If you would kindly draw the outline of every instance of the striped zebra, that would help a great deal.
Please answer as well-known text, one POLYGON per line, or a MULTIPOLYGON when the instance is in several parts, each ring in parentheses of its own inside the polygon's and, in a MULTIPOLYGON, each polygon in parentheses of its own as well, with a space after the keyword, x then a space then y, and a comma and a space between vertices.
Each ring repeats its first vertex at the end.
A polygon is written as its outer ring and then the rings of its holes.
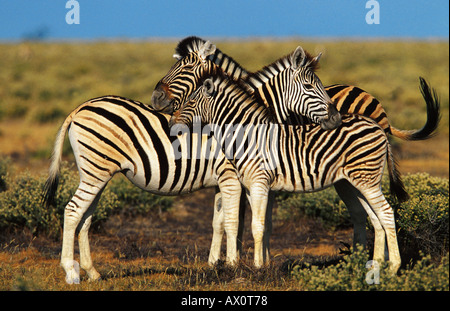
MULTIPOLYGON (((134 184, 144 190, 160 195, 177 195, 194 191, 207 187, 216 187, 220 190, 222 204, 237 209, 241 192, 241 186, 232 166, 217 147, 215 139, 199 133, 172 132, 168 125, 170 116, 159 112, 139 102, 116 96, 106 96, 89 100, 78 107, 66 118, 57 135, 48 177, 44 191, 44 204, 53 204, 59 180, 59 172, 64 138, 67 132, 73 150, 80 177, 80 183, 74 195, 65 207, 63 241, 61 257, 61 265, 66 273, 66 281, 71 284, 80 282, 79 272, 74 265, 74 242, 76 230, 79 230, 80 265, 87 273, 90 280, 95 280, 101 277, 92 263, 88 238, 88 232, 94 210, 105 186, 116 173, 121 172, 134 184)), ((230 262, 236 262, 236 234, 228 236, 237 225, 225 218, 225 228, 232 226, 227 232, 228 241, 227 254, 230 262)))
MULTIPOLYGON (((319 78, 315 75, 314 70, 321 56, 313 57, 299 46, 294 52, 279 60, 280 65, 274 68, 272 78, 280 78, 271 85, 284 94, 283 103, 304 103, 297 106, 308 108, 309 110, 302 109, 302 113, 306 114, 327 129, 334 128, 340 124, 340 115, 330 103, 330 99, 327 95, 319 78)), ((179 103, 185 100, 201 82, 199 78, 220 71, 219 67, 209 60, 209 56, 218 51, 213 44, 207 42, 199 46, 195 46, 195 52, 191 52, 176 63, 161 81, 153 94, 152 99, 154 103, 167 100, 166 92, 171 92, 170 109, 165 108, 161 110, 170 113, 179 108, 179 103)), ((213 221, 213 235, 209 263, 215 262, 219 258, 221 238, 223 230, 221 210, 217 205, 214 209, 215 213, 213 221)), ((183 52, 182 43, 177 50, 176 57, 183 52)), ((241 233, 238 242, 238 249, 241 250, 241 233)), ((226 66, 229 71, 232 67, 238 71, 238 66, 226 66)), ((242 216, 245 210, 245 202, 241 202, 243 210, 242 216)), ((239 72, 235 71, 233 75, 238 78, 239 72)), ((216 203, 220 202, 220 197, 215 199, 216 203)), ((244 232, 241 227, 239 233, 244 232)))
MULTIPOLYGON (((320 123, 324 129, 332 129, 340 125, 340 115, 332 103, 320 80, 315 74, 314 69, 318 64, 321 54, 313 57, 299 46, 294 52, 278 60, 263 73, 250 76, 244 75, 237 63, 231 66, 232 58, 227 62, 221 62, 230 76, 237 77, 245 76, 247 86, 252 92, 259 91, 262 99, 272 111, 280 123, 290 122, 296 124, 300 115, 306 116, 315 123, 320 123)), ((152 103, 154 107, 168 113, 172 113, 178 110, 181 105, 202 81, 199 81, 199 77, 203 77, 207 74, 213 74, 218 71, 223 71, 209 58, 216 55, 226 56, 207 40, 202 46, 193 45, 198 49, 186 54, 182 54, 186 44, 183 40, 178 46, 176 56, 184 55, 157 84, 152 95, 152 103)), ((189 46, 188 51, 193 48, 189 46)))
MULTIPOLYGON (((152 104, 157 110, 166 108, 168 113, 178 110, 180 106, 195 87, 198 81, 191 77, 192 84, 188 81, 181 82, 176 79, 184 78, 190 72, 194 72, 196 77, 200 77, 205 72, 215 73, 219 69, 235 80, 243 80, 258 99, 265 103, 270 109, 274 111, 278 122, 285 124, 299 124, 310 123, 309 112, 298 115, 298 108, 281 107, 285 103, 279 98, 273 96, 280 91, 273 88, 273 80, 285 65, 278 60, 256 72, 249 72, 231 57, 224 53, 210 42, 194 36, 190 36, 180 41, 175 50, 174 56, 178 61, 166 75, 158 82, 152 95, 152 104), (279 113, 280 109, 290 113, 279 113), (197 59, 193 59, 193 54, 197 54, 197 59)), ((404 140, 424 140, 433 137, 438 126, 440 117, 439 102, 430 93, 424 94, 427 112, 427 119, 425 124, 421 129, 413 130, 401 130, 390 125, 386 112, 379 101, 367 92, 358 87, 340 84, 335 84, 324 87, 334 105, 341 114, 350 113, 364 115, 373 119, 389 134, 404 140)), ((420 78, 421 90, 428 88, 424 79, 420 78)), ((321 54, 316 58, 317 64, 321 54)))
MULTIPOLYGON (((387 162, 391 186, 391 192, 401 200, 407 195, 396 166, 387 137, 383 129, 371 119, 358 115, 343 115, 341 126, 333 130, 325 130, 314 124, 301 126, 281 125, 272 121, 270 113, 263 112, 268 109, 242 86, 224 75, 218 74, 207 78, 203 83, 182 106, 178 113, 171 118, 171 125, 184 124, 191 127, 196 118, 213 129, 213 135, 222 150, 232 163, 250 198, 252 211, 252 230, 255 246, 254 265, 259 268, 267 260, 263 242, 269 191, 311 192, 326 188, 341 180, 346 180, 358 195, 354 199, 359 201, 369 216, 375 230, 375 241, 374 260, 384 261, 385 239, 386 237, 391 268, 394 273, 399 269, 401 261, 396 236, 394 213, 381 191, 381 183, 384 167, 387 162)), ((223 205, 223 209, 237 216, 238 212, 223 205)))
MULTIPOLYGON (((286 57, 282 58, 254 73, 248 72, 234 60, 222 52, 209 42, 196 37, 188 37, 180 42, 177 47, 174 56, 178 61, 165 76, 158 83, 152 96, 153 105, 170 113, 178 110, 181 104, 201 82, 201 77, 221 71, 225 73, 234 80, 239 80, 246 84, 246 88, 252 93, 274 113, 279 124, 301 124, 308 120, 298 115, 299 110, 293 113, 281 96, 281 92, 274 81, 283 70, 287 70, 288 64, 286 57)), ((420 88, 426 103, 427 111, 427 122, 421 129, 409 131, 397 129, 389 124, 385 111, 378 100, 359 88, 353 86, 337 85, 325 87, 334 104, 341 113, 352 113, 364 115, 376 121, 387 133, 403 139, 412 140, 428 139, 434 135, 440 119, 439 102, 435 93, 431 91, 425 80, 420 77, 420 88)), ((345 180, 334 184, 335 190, 348 207, 354 228, 353 244, 366 245, 366 214, 359 202, 354 200, 355 195, 352 188, 345 180)), ((212 257, 217 257, 220 251, 219 247, 212 247, 220 244, 220 234, 223 230, 220 224, 221 216, 215 207, 213 243, 211 250, 212 257)), ((241 203, 244 209, 246 204, 241 203)), ((240 233, 244 229, 240 228, 240 233)))

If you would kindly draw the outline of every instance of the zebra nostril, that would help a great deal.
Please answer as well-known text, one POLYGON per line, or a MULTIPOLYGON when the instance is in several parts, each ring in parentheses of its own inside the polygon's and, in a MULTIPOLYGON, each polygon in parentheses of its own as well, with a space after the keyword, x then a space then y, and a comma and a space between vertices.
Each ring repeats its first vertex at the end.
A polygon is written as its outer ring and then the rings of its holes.
POLYGON ((161 91, 155 90, 152 95, 151 100, 153 104, 153 106, 157 108, 161 108, 161 103, 165 98, 165 93, 161 91))
POLYGON ((160 100, 164 99, 165 95, 165 93, 163 92, 157 92, 157 98, 160 100))

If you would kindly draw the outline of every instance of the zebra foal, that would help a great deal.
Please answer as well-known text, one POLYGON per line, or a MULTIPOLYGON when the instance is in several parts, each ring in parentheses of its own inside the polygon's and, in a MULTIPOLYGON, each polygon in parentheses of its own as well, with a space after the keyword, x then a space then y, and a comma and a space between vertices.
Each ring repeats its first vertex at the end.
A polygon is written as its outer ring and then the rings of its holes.
POLYGON ((273 123, 269 114, 263 112, 267 108, 243 87, 221 74, 206 79, 203 83, 182 106, 179 112, 171 118, 171 125, 180 124, 193 125, 194 119, 199 118, 202 124, 208 124, 212 129, 220 147, 234 167, 239 178, 249 195, 252 209, 252 230, 255 246, 255 266, 261 267, 267 259, 263 241, 265 233, 266 210, 270 190, 279 191, 304 192, 318 191, 345 179, 353 188, 370 219, 375 229, 375 241, 374 260, 383 261, 386 236, 392 272, 399 270, 401 261, 396 237, 394 213, 381 191, 381 182, 384 166, 388 164, 392 192, 399 198, 405 197, 406 193, 395 164, 387 137, 383 129, 371 120, 365 117, 356 115, 343 115, 341 126, 331 131, 324 130, 318 125, 290 126, 273 123))

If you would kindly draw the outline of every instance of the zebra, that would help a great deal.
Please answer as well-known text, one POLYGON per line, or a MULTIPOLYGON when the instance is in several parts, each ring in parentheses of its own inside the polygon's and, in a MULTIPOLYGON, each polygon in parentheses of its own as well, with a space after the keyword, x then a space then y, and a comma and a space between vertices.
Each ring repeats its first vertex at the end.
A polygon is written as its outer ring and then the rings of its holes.
MULTIPOLYGON (((80 282, 79 272, 74 263, 74 241, 77 228, 79 231, 80 265, 87 273, 89 280, 96 280, 101 277, 94 267, 90 252, 88 233, 93 213, 103 190, 109 181, 116 173, 121 172, 134 184, 143 190, 162 195, 178 195, 209 187, 219 187, 222 204, 238 209, 239 200, 241 193, 241 186, 232 166, 217 147, 215 140, 201 133, 171 132, 168 123, 170 116, 156 111, 152 108, 137 101, 117 96, 104 96, 89 100, 78 107, 65 119, 56 137, 49 173, 44 190, 44 204, 48 205, 53 204, 59 180, 59 173, 63 143, 67 132, 73 150, 80 178, 80 183, 74 195, 65 207, 61 264, 66 273, 66 282, 71 284, 80 282)), ((236 235, 228 237, 227 258, 230 263, 236 262, 236 235)), ((230 233, 236 225, 225 217, 225 227, 231 226, 230 233)))
MULTIPOLYGON (((332 103, 321 82, 314 72, 314 68, 318 66, 321 54, 313 57, 299 45, 295 51, 280 59, 272 65, 273 70, 267 70, 267 74, 256 83, 256 78, 249 78, 248 87, 255 91, 260 87, 267 98, 266 102, 283 102, 285 105, 268 105, 278 119, 281 124, 285 119, 296 118, 300 115, 304 115, 316 123, 320 123, 324 129, 332 129, 340 125, 340 115, 332 103)), ((209 59, 212 55, 216 55, 217 48, 209 40, 202 45, 196 46, 197 50, 189 53, 176 62, 165 76, 158 82, 152 95, 152 104, 155 108, 168 113, 174 113, 201 82, 198 77, 204 76, 204 73, 213 74, 222 69, 209 59)), ((238 65, 229 66, 231 61, 222 63, 234 78, 242 75, 238 65)), ((183 50, 184 42, 181 42, 175 55, 179 57, 183 50)), ((219 55, 225 55, 219 51, 219 55)))
POLYGON ((254 266, 261 267, 267 260, 263 242, 269 191, 311 192, 321 190, 341 180, 345 180, 353 187, 359 201, 369 216, 375 230, 375 241, 374 260, 383 261, 386 237, 392 272, 397 273, 401 263, 396 234, 394 212, 381 191, 381 181, 385 165, 387 162, 391 186, 391 191, 399 200, 403 200, 407 195, 391 151, 390 145, 385 132, 379 125, 369 118, 359 115, 342 115, 342 125, 334 130, 325 130, 315 124, 297 126, 274 123, 270 113, 263 111, 268 109, 240 84, 219 73, 208 77, 182 106, 178 113, 172 116, 170 124, 175 127, 180 124, 192 127, 196 118, 203 124, 210 125, 219 146, 233 165, 239 178, 249 195, 252 211, 252 232, 254 240, 254 266), (238 131, 235 125, 241 125, 238 131))
MULTIPOLYGON (((280 60, 283 65, 282 70, 278 69, 281 73, 276 76, 285 80, 279 82, 283 87, 283 91, 286 95, 285 102, 306 103, 301 107, 309 107, 309 111, 302 112, 309 113, 309 117, 328 129, 340 126, 340 115, 335 109, 326 93, 320 80, 311 69, 317 66, 320 56, 313 57, 299 46, 295 51, 280 60)), ((199 82, 198 77, 203 75, 212 74, 218 70, 217 66, 207 59, 217 50, 213 44, 207 42, 196 47, 196 52, 189 54, 175 64, 159 84, 152 97, 154 103, 160 100, 167 100, 164 91, 158 92, 158 88, 166 91, 170 90, 176 100, 171 100, 170 108, 179 109, 178 103, 182 102, 195 88, 199 82)), ((213 223, 213 235, 209 263, 215 262, 219 258, 221 237, 224 228, 220 223, 222 218, 219 214, 221 209, 216 205, 213 223)), ((164 107, 161 111, 170 113, 174 111, 164 107)), ((238 249, 241 250, 241 238, 238 238, 238 249)), ((243 210, 245 212, 245 202, 241 202, 243 210)), ((220 204, 220 197, 213 200, 220 204)), ((228 70, 232 67, 238 69, 237 66, 227 66, 228 70)), ((178 53, 182 53, 180 48, 178 53)), ((240 75, 235 73, 235 77, 240 75)))
MULTIPOLYGON (((273 79, 287 65, 285 57, 278 60, 254 73, 248 72, 240 65, 209 42, 196 37, 188 37, 181 41, 176 48, 174 56, 178 61, 166 75, 157 84, 152 96, 152 103, 155 108, 161 109, 171 114, 179 108, 182 101, 187 98, 201 81, 202 75, 211 74, 221 71, 225 73, 234 80, 244 82, 248 90, 252 93, 274 113, 279 124, 298 124, 309 123, 308 119, 295 113, 285 113, 296 109, 287 108, 285 102, 278 96, 272 95, 281 93, 274 89, 273 79)), ((427 111, 427 122, 420 130, 400 130, 390 125, 385 111, 378 100, 358 87, 342 85, 332 85, 325 88, 333 103, 341 113, 352 113, 364 115, 376 121, 387 133, 402 139, 411 140, 419 140, 431 138, 435 133, 440 120, 439 101, 436 93, 432 91, 424 79, 420 77, 420 88, 426 103, 427 111)), ((354 200, 355 194, 345 180, 334 184, 335 190, 348 207, 354 228, 353 245, 359 244, 366 245, 366 214, 359 202, 354 200)), ((213 227, 213 243, 211 249, 211 256, 216 257, 220 251, 217 246, 220 242, 220 234, 223 230, 220 224, 220 209, 215 208, 213 227)), ((316 57, 315 66, 320 57, 316 57)), ((243 209, 246 205, 241 202, 243 209)), ((215 202, 221 201, 216 198, 215 202)))
MULTIPOLYGON (((255 72, 249 72, 231 57, 224 53, 210 42, 195 36, 185 38, 178 43, 173 56, 178 61, 172 68, 156 85, 152 95, 152 106, 170 113, 178 110, 184 99, 188 97, 197 84, 195 80, 189 86, 189 81, 179 82, 176 78, 185 79, 185 73, 192 71, 198 77, 207 72, 213 73, 220 69, 234 80, 243 80, 249 89, 276 114, 277 122, 285 124, 302 124, 312 122, 308 112, 300 116, 295 108, 290 110, 289 107, 283 107, 285 111, 290 111, 289 115, 280 113, 278 106, 285 104, 280 100, 267 95, 274 92, 269 90, 272 80, 284 65, 279 59, 255 72), (189 59, 196 53, 199 60, 189 59)), ((351 113, 364 115, 373 119, 389 134, 404 140, 424 140, 433 137, 436 133, 440 118, 439 103, 431 93, 424 95, 426 105, 427 117, 426 123, 422 128, 415 130, 403 130, 393 127, 388 120, 386 112, 379 101, 373 96, 359 87, 341 84, 335 84, 324 87, 332 102, 341 114, 351 113)), ((424 78, 419 78, 422 91, 429 88, 424 78)), ((316 66, 321 54, 316 57, 316 66)))

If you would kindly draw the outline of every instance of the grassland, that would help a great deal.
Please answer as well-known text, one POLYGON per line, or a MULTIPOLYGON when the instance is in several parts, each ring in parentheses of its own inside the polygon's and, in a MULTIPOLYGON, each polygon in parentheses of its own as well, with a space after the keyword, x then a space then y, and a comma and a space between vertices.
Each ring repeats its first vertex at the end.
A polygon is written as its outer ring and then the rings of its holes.
MULTIPOLYGON (((308 289, 291 275, 287 264, 301 257, 331 262, 337 258, 341 241, 351 242, 351 230, 347 228, 325 228, 314 220, 288 221, 284 220, 274 223, 273 253, 275 263, 264 271, 255 271, 251 266, 251 234, 247 232, 247 248, 242 265, 236 269, 222 267, 208 268, 206 262, 211 234, 210 223, 212 216, 210 207, 212 192, 207 190, 183 198, 170 210, 157 216, 135 217, 115 215, 92 237, 93 258, 105 280, 98 283, 84 283, 72 288, 63 283, 64 276, 59 266, 60 241, 28 232, 3 232, 0 241, 0 290, 27 289, 62 290, 301 290, 308 289)), ((171 56, 177 42, 100 42, 54 43, 25 42, 17 44, 0 44, 0 157, 10 156, 15 174, 26 170, 36 177, 45 174, 56 132, 65 116, 85 100, 102 95, 115 94, 150 103, 151 93, 156 83, 169 69, 174 62, 171 56)), ((440 95, 442 116, 438 135, 429 141, 415 142, 392 140, 402 173, 428 172, 433 176, 449 178, 449 42, 342 42, 262 41, 216 41, 217 46, 249 70, 255 70, 294 50, 299 44, 312 53, 324 52, 319 75, 325 85, 340 83, 357 85, 375 96, 383 103, 392 125, 402 129, 419 129, 425 122, 425 105, 419 91, 418 77, 423 76, 440 95)), ((66 145, 65 158, 71 160, 70 146, 66 145)))

